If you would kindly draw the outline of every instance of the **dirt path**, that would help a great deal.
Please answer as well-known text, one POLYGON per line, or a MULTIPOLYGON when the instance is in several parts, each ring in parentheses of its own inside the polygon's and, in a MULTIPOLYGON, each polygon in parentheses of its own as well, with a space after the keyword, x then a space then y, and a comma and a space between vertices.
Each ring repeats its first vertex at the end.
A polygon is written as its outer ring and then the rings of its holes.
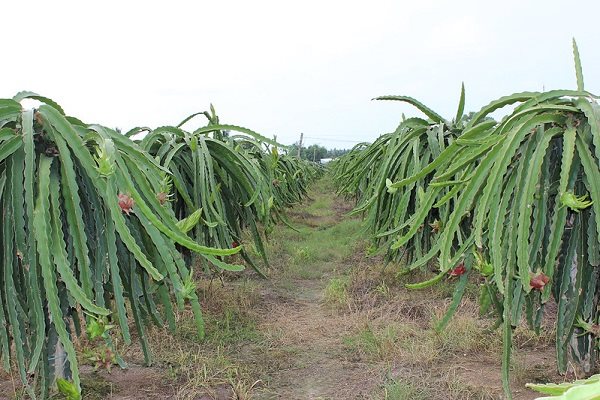
POLYGON ((257 398, 317 399, 322 398, 359 398, 368 395, 375 380, 370 378, 373 374, 372 367, 367 364, 348 360, 342 338, 348 334, 348 326, 338 318, 334 317, 323 305, 323 284, 312 287, 304 282, 297 282, 303 291, 297 301, 273 309, 268 321, 260 323, 260 329, 269 332, 279 332, 279 345, 297 348, 298 352, 290 361, 290 367, 274 372, 268 390, 257 398))
POLYGON ((279 300, 268 304, 267 312, 263 314, 257 327, 267 335, 276 338, 274 346, 294 349, 293 355, 288 360, 290 365, 272 372, 267 388, 256 393, 256 399, 330 399, 369 398, 380 379, 372 365, 350 357, 343 339, 350 334, 356 323, 349 320, 348 315, 331 306, 326 298, 328 282, 349 267, 348 262, 359 246, 357 221, 348 221, 346 214, 351 208, 350 204, 334 196, 329 190, 312 193, 313 198, 289 213, 292 223, 300 230, 300 234, 288 233, 294 236, 294 249, 276 260, 282 264, 269 289, 274 292, 279 300), (339 229, 340 223, 349 225, 339 229))

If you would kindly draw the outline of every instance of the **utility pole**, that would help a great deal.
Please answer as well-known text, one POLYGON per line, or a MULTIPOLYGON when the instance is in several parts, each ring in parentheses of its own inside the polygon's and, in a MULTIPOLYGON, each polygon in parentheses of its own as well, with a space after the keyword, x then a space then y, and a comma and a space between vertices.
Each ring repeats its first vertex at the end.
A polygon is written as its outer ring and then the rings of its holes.
POLYGON ((301 151, 303 140, 303 133, 300 134, 300 139, 298 149, 298 153, 297 155, 299 159, 301 156, 301 151))
POLYGON ((313 153, 313 162, 317 161, 316 160, 316 151, 317 147, 315 145, 313 153))

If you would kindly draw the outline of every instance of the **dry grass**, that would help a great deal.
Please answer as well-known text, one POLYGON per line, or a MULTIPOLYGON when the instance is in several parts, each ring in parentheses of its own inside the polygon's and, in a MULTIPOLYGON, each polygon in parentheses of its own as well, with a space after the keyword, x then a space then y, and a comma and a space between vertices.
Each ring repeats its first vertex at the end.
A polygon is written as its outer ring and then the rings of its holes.
MULTIPOLYGON (((376 393, 375 398, 391 399, 395 398, 460 399, 497 399, 501 397, 500 370, 501 342, 500 332, 491 330, 495 322, 494 318, 481 318, 476 300, 476 293, 465 296, 456 314, 441 333, 433 328, 443 316, 450 301, 453 286, 451 282, 420 291, 407 291, 395 276, 378 265, 362 265, 356 266, 361 271, 347 271, 350 282, 345 282, 347 296, 344 301, 349 305, 345 310, 339 309, 348 317, 364 321, 362 325, 357 326, 345 339, 347 350, 354 358, 389 366, 388 379, 376 393)), ((525 382, 557 380, 553 364, 553 331, 548 326, 537 335, 521 325, 515 332, 515 361, 513 367, 513 377, 515 388, 523 387, 525 382), (545 359, 545 364, 535 360, 536 356, 545 359)), ((532 398, 522 390, 517 391, 516 398, 532 398)))

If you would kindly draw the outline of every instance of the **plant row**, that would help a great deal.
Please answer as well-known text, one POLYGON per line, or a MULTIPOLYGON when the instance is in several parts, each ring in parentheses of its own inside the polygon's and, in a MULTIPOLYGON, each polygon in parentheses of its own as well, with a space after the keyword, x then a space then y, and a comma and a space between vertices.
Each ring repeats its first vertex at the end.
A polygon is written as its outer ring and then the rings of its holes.
POLYGON ((105 350, 102 361, 124 363, 114 352, 110 329, 117 325, 124 343, 131 343, 130 320, 135 328, 147 363, 152 359, 145 332, 151 322, 175 330, 175 309, 192 308, 199 338, 204 337, 204 324, 195 284, 193 266, 197 266, 197 273, 211 274, 217 271, 241 271, 245 267, 234 262, 241 258, 261 274, 268 261, 263 242, 275 223, 284 219, 283 210, 305 197, 308 183, 321 172, 317 165, 288 156, 283 146, 246 128, 220 124, 214 110, 191 116, 178 125, 155 129, 137 128, 124 134, 100 125, 91 125, 69 116, 53 100, 28 92, 21 92, 11 99, 0 99, 0 198, 3 222, 0 231, 0 357, 5 370, 16 367, 25 390, 31 398, 47 396, 58 377, 61 390, 77 398, 81 392, 77 358, 72 339, 87 332, 88 339, 102 341, 105 350), (206 125, 192 132, 182 128, 192 118, 206 118, 206 125), (21 102, 26 99, 37 100, 42 105, 32 110, 23 109, 21 102), (242 243, 242 237, 250 237, 250 243, 242 243))
POLYGON ((361 144, 333 165, 339 192, 357 199, 355 212, 365 215, 365 225, 373 239, 373 251, 384 251, 388 261, 403 261, 399 274, 409 274, 435 265, 435 275, 428 281, 406 285, 412 289, 425 288, 449 277, 456 281, 453 299, 446 314, 436 327, 442 330, 459 306, 469 280, 480 282, 480 300, 483 312, 493 308, 502 327, 503 347, 503 384, 506 395, 510 397, 509 375, 512 332, 523 321, 538 332, 544 320, 556 321, 556 350, 558 370, 564 374, 571 360, 587 374, 597 369, 599 328, 600 220, 600 108, 596 102, 597 97, 585 91, 577 47, 574 42, 577 89, 517 93, 495 100, 475 113, 464 113, 464 85, 455 117, 449 121, 413 98, 402 96, 384 96, 377 99, 412 103, 426 118, 405 118, 394 132, 382 136, 371 144, 361 144), (511 111, 499 120, 492 119, 492 113, 511 105, 511 111), (548 315, 546 304, 557 303, 555 315, 548 315))

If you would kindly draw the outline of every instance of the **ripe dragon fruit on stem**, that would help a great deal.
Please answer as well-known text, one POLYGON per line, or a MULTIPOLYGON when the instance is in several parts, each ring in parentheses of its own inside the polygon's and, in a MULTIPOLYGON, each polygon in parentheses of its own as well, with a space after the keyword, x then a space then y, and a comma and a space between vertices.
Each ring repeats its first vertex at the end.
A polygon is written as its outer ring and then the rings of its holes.
POLYGON ((451 277, 455 277, 463 275, 466 271, 466 267, 464 266, 464 262, 460 262, 458 265, 451 270, 450 270, 449 274, 451 277))

